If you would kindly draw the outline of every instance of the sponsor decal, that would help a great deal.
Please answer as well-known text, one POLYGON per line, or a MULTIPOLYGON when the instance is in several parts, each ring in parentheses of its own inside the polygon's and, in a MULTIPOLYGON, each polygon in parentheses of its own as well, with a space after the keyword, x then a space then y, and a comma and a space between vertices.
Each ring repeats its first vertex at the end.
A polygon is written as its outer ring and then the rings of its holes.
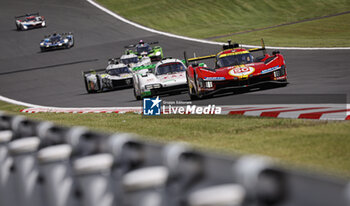
POLYGON ((150 116, 161 115, 161 113, 166 114, 221 114, 222 110, 222 108, 214 105, 200 106, 194 105, 193 106, 191 101, 164 101, 162 107, 161 104, 162 100, 158 97, 154 98, 144 98, 143 103, 143 115, 150 116))
POLYGON ((255 68, 253 67, 248 67, 244 66, 240 67, 241 66, 236 66, 228 72, 229 74, 229 75, 238 77, 245 76, 249 75, 255 71, 255 68))
POLYGON ((149 116, 160 115, 161 113, 161 101, 163 101, 159 99, 159 96, 155 97, 157 98, 144 98, 143 103, 143 115, 149 116))
POLYGON ((216 107, 215 105, 201 106, 192 105, 180 106, 174 106, 168 105, 167 107, 163 105, 162 110, 164 115, 165 114, 200 114, 198 115, 205 114, 221 114, 222 108, 220 107, 216 107))
POLYGON ((123 77, 129 77, 131 75, 127 74, 123 74, 119 76, 123 77))
POLYGON ((235 52, 223 54, 222 54, 218 57, 220 58, 228 56, 236 55, 250 53, 247 51, 243 51, 239 52, 235 52))
POLYGON ((225 77, 205 77, 204 80, 209 81, 216 81, 225 80, 225 77))
POLYGON ((279 67, 281 66, 277 66, 261 71, 261 75, 262 74, 268 73, 274 71, 281 68, 279 67))

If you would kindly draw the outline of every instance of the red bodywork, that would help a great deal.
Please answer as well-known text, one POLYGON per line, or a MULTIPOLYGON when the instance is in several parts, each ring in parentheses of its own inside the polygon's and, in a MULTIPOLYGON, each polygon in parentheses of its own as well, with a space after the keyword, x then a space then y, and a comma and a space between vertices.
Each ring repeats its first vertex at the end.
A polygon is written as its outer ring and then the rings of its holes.
MULTIPOLYGON (((285 85, 287 84, 287 75, 285 63, 283 56, 277 52, 272 55, 265 54, 265 55, 256 59, 250 63, 225 67, 219 67, 217 63, 219 58, 223 57, 246 54, 246 55, 250 55, 250 50, 242 48, 235 48, 221 51, 216 55, 207 56, 210 58, 215 58, 216 64, 217 65, 215 69, 209 68, 203 64, 187 66, 187 74, 190 96, 195 95, 198 97, 208 94, 212 94, 219 91, 228 90, 236 88, 242 88, 264 84, 269 83, 281 83, 285 85)), ((194 61, 201 58, 204 59, 207 57, 200 57, 198 58, 189 59, 189 61, 194 61)))

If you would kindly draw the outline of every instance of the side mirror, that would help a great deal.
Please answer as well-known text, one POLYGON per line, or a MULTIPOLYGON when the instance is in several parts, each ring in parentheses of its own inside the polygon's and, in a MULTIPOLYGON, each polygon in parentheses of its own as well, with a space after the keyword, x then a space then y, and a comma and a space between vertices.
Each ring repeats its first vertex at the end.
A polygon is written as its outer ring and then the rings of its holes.
POLYGON ((192 63, 191 66, 194 67, 198 67, 199 64, 196 62, 194 63, 192 63))
POLYGON ((276 50, 272 52, 272 55, 280 54, 280 51, 276 50))

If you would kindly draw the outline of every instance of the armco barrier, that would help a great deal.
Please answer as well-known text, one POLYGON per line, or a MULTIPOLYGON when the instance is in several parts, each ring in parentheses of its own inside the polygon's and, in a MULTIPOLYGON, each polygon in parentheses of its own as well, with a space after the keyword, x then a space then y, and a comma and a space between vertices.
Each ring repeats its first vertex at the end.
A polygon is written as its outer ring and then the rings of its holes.
POLYGON ((344 206, 350 206, 350 185, 348 180, 339 178, 288 169, 280 166, 268 158, 257 156, 225 156, 204 152, 182 143, 172 143, 165 145, 159 143, 147 142, 134 135, 122 133, 112 134, 105 134, 91 131, 83 127, 75 127, 71 128, 58 126, 48 122, 33 121, 20 116, 12 116, 0 112, 0 206, 37 206, 41 205, 50 206, 202 206, 344 206))

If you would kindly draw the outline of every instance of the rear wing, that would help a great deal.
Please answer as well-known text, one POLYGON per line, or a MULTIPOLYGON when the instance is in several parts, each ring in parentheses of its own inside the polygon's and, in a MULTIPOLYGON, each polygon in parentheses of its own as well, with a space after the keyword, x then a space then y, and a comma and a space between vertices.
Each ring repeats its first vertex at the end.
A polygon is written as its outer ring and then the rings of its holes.
MULTIPOLYGON (((200 57, 188 58, 187 57, 186 52, 184 52, 184 60, 187 67, 188 65, 188 63, 191 62, 202 60, 204 60, 214 58, 218 55, 214 54, 200 57)), ((261 39, 262 47, 260 48, 253 48, 247 50, 250 52, 252 52, 263 51, 265 56, 266 53, 266 49, 265 46, 264 41, 265 40, 261 39)), ((232 44, 230 39, 229 41, 228 39, 228 44, 223 45, 223 50, 238 48, 239 48, 239 44, 236 43, 232 44)))
MULTIPOLYGON (((71 32, 66 32, 58 34, 64 37, 69 36, 69 35, 73 36, 73 33, 71 32)), ((48 34, 44 36, 44 38, 48 38, 52 36, 54 34, 48 34)))
MULTIPOLYGON (((130 48, 128 49, 133 48, 134 48, 138 45, 136 44, 132 44, 130 45, 124 46, 124 48, 130 48)), ((152 45, 157 44, 160 42, 157 41, 148 43, 146 44, 152 45)))
POLYGON ((87 74, 97 74, 102 73, 106 71, 106 69, 92 69, 88 71, 83 71, 82 74, 84 76, 87 74))
POLYGON ((204 60, 214 58, 216 57, 216 54, 205 56, 200 57, 188 58, 187 57, 186 51, 184 51, 184 63, 188 68, 189 62, 191 62, 200 60, 204 60))
POLYGON ((120 63, 120 58, 110 58, 108 61, 108 65, 112 64, 116 64, 120 63))
POLYGON ((60 34, 63 36, 73 35, 73 33, 71 32, 65 32, 60 34))
POLYGON ((262 47, 260 48, 252 48, 247 50, 250 52, 252 52, 263 51, 264 55, 266 54, 266 50, 264 41, 262 38, 261 41, 262 47))
POLYGON ((39 16, 39 12, 35 13, 29 14, 27 14, 19 16, 15 16, 15 19, 22 18, 22 17, 35 16, 39 16))

